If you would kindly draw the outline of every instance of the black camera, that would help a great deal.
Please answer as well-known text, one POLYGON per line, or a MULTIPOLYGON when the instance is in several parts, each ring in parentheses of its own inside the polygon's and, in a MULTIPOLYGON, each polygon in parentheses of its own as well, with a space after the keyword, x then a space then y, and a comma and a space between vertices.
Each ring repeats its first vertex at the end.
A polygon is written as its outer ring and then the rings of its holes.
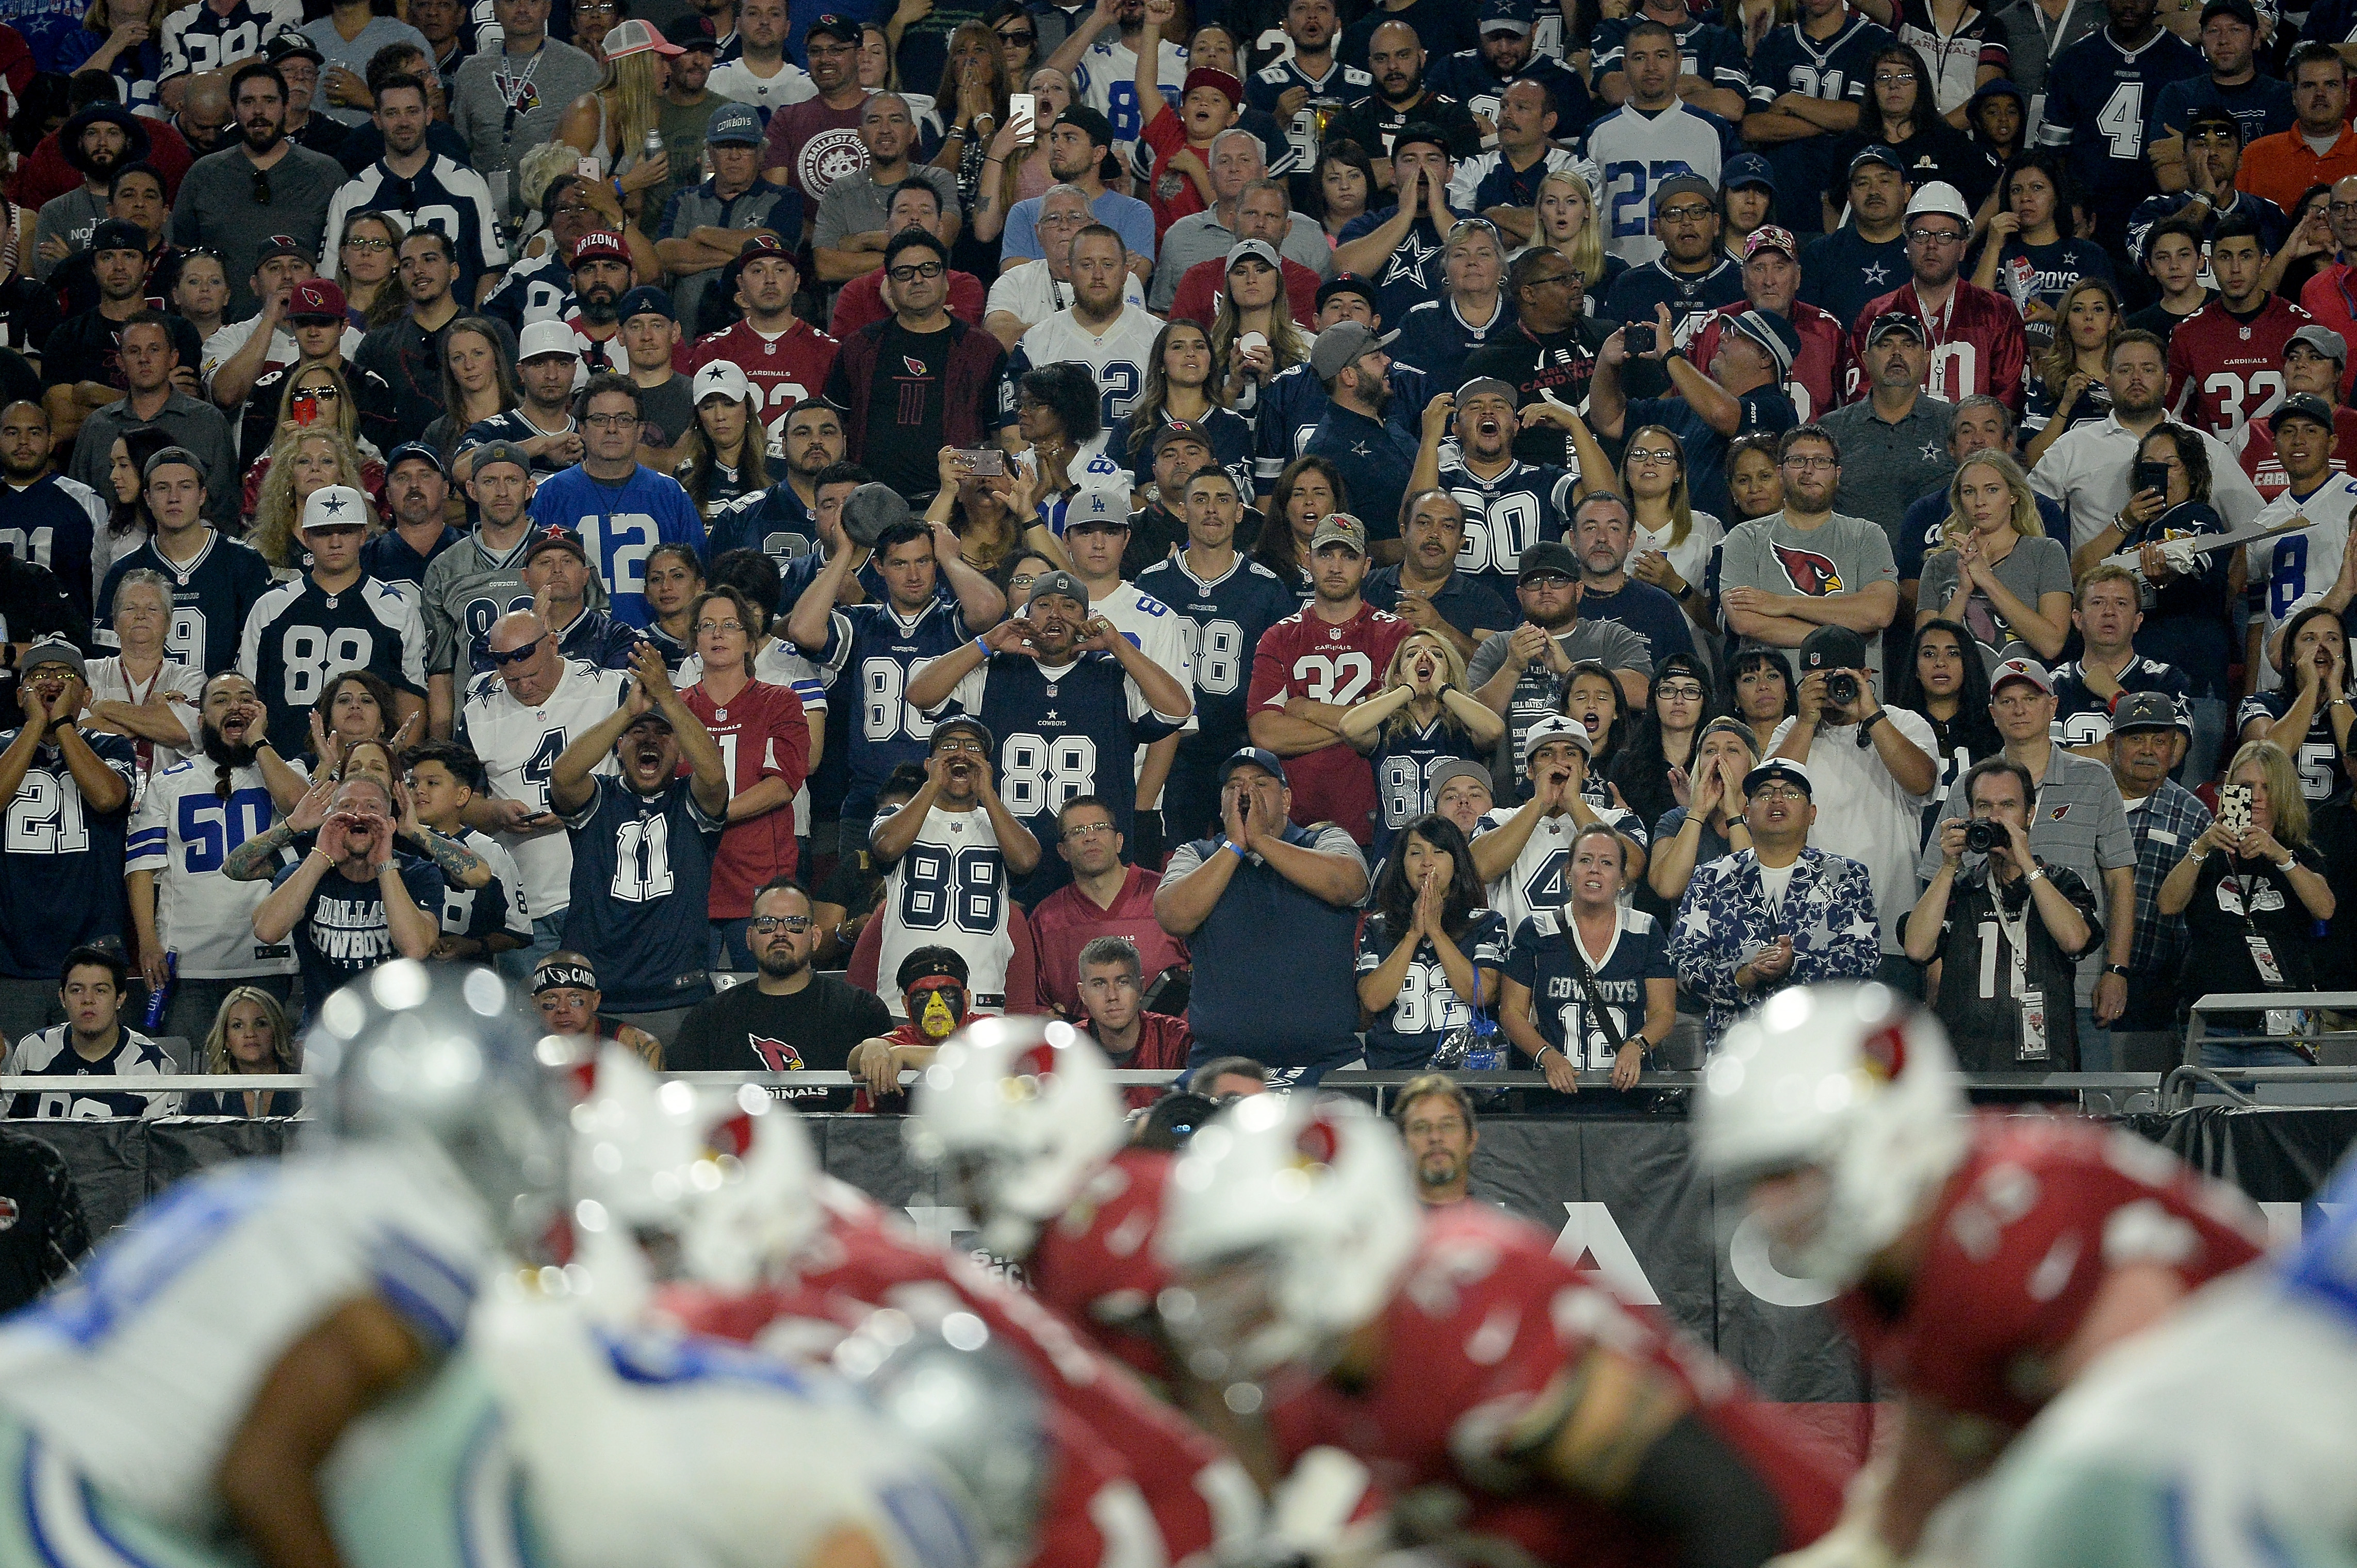
POLYGON ((1649 355, 1654 350, 1657 328, 1652 323, 1636 322, 1624 327, 1624 345, 1628 353, 1632 356, 1649 355))
POLYGON ((1964 836, 1964 846, 1967 852, 1986 854, 2000 845, 2008 842, 2008 836, 2001 826, 1990 820, 1975 820, 1967 824, 1964 836))
POLYGON ((1827 676, 1824 686, 1826 699, 1829 703, 1841 707, 1846 707, 1857 702, 1861 692, 1857 678, 1848 672, 1834 672, 1827 676))

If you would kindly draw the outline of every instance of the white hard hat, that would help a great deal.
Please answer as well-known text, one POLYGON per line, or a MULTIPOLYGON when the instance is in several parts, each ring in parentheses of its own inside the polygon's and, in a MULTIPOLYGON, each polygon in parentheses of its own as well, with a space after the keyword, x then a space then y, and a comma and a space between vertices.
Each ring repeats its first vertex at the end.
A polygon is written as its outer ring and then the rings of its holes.
POLYGON ((1916 187, 1905 210, 1906 218, 1934 214, 1951 216, 1959 220, 1969 234, 1972 225, 1970 210, 1958 188, 1944 181, 1932 180, 1916 187))

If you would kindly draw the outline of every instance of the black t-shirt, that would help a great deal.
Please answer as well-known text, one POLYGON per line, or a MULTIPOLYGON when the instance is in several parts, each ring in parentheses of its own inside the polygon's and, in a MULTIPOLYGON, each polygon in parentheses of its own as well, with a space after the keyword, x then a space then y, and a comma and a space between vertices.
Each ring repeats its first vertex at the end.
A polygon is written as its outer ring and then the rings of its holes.
POLYGON ((907 496, 930 495, 940 488, 938 453, 943 443, 943 400, 939 392, 946 381, 952 346, 952 328, 947 325, 935 333, 919 334, 908 331, 896 317, 888 321, 882 333, 876 370, 870 390, 865 465, 877 480, 907 496), (913 424, 903 419, 904 389, 910 378, 901 372, 904 359, 922 364, 927 392, 909 399, 919 413, 913 424))
MULTIPOLYGON (((51 334, 41 362, 44 387, 93 381, 128 392, 119 357, 120 325, 93 309, 67 320, 51 334)), ((202 343, 192 324, 178 315, 168 315, 166 318, 181 364, 193 370, 202 363, 202 343)))
MULTIPOLYGON (((2171 336, 2176 326, 2188 318, 2171 312, 2163 304, 2156 303, 2129 316, 2127 324, 2131 328, 2153 332, 2166 342, 2171 336)), ((2217 296, 2212 293, 2205 292, 2201 304, 2205 305, 2217 296)))
POLYGON ((0 348, 0 397, 12 403, 18 401, 39 402, 42 386, 39 374, 24 356, 14 349, 0 348))
POLYGON ((36 279, 17 274, 0 283, 0 347, 27 357, 40 355, 61 319, 54 291, 42 286, 36 279))
MULTIPOLYGON (((737 985, 697 1005, 682 1023, 677 1037, 665 1050, 665 1068, 672 1071, 843 1071, 851 1050, 863 1040, 888 1033, 895 1024, 881 999, 827 974, 813 973, 802 991, 784 995, 769 995, 753 981, 737 985)), ((771 1090, 805 1110, 848 1109, 853 1092, 847 1090, 771 1090)))
MULTIPOLYGON (((2189 940, 2180 988, 2180 1001, 2190 1003, 2206 994, 2319 989, 2315 959, 2322 945, 2317 940, 2318 922, 2299 898, 2285 871, 2265 861, 2244 861, 2217 851, 2202 863, 2193 896, 2184 913, 2189 940), (2253 930, 2265 940, 2283 983, 2271 985, 2262 974, 2249 940, 2253 930)), ((2212 1027, 2256 1034, 2266 1029, 2261 1015, 2207 1014, 2212 1027)), ((2321 875, 2323 863, 2313 846, 2302 844, 2291 849, 2298 863, 2321 875)))
MULTIPOLYGON (((1943 918, 1937 957, 1942 962, 1941 984, 1933 1006, 1947 1027, 1959 1064, 1967 1073, 2078 1069, 2074 989, 2077 954, 2063 952, 2033 904, 2034 888, 2019 879, 2008 889, 1996 885, 1984 860, 1957 875, 1943 918), (2043 1057, 2026 1052, 2022 1015, 2023 992, 2041 992, 2045 1005, 2043 1057), (1997 911, 2002 908, 2004 922, 2018 920, 2028 947, 2018 961, 1997 911)), ((2088 951, 2102 945, 2104 936, 2094 896, 2077 875, 2065 867, 2039 863, 2050 882, 2088 924, 2088 951)), ((1902 937, 1912 911, 1900 921, 1902 937)))

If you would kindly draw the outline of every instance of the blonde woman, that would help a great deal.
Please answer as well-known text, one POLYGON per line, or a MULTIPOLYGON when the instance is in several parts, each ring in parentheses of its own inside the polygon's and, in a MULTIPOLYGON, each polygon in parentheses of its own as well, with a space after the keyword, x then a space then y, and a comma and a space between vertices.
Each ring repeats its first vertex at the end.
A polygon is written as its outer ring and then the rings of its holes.
POLYGON ((2021 430, 2029 437, 2024 460, 2033 467, 2061 433, 2078 424, 2103 418, 2111 412, 2111 399, 2105 375, 2110 348, 2126 324, 2118 295, 2108 280, 2091 276, 2078 280, 2061 296, 2051 347, 2033 363, 2021 430))
POLYGON ((1631 505, 1635 526, 1629 570, 1639 579, 1676 597, 1696 627, 1712 631, 1708 603, 1702 591, 1711 554, 1726 533, 1719 518, 1693 510, 1684 445, 1671 430, 1657 424, 1641 426, 1630 435, 1621 468, 1622 492, 1631 505))
POLYGON ((522 400, 511 352, 500 327, 487 317, 464 315, 451 322, 445 335, 442 384, 445 413, 427 425, 421 436, 449 462, 468 427, 518 406, 522 400))
POLYGON ((1241 241, 1228 252, 1226 284, 1214 316, 1211 341, 1215 361, 1224 367, 1222 402, 1241 415, 1249 418, 1263 387, 1279 372, 1308 359, 1312 338, 1294 322, 1275 250, 1264 241, 1241 241), (1247 335, 1257 335, 1260 341, 1246 343, 1247 335))
MULTIPOLYGON (((261 476, 248 540, 278 570, 291 573, 301 557, 293 537, 305 503, 314 492, 331 485, 353 485, 363 489, 364 463, 358 447, 334 429, 322 425, 296 428, 280 438, 254 468, 261 476)), ((382 472, 379 463, 375 484, 381 492, 382 472)), ((248 485, 256 484, 251 473, 248 485)))
MULTIPOLYGON (((213 1076, 295 1074, 302 1071, 300 1048, 281 999, 258 984, 240 984, 226 993, 204 1041, 203 1072, 213 1076)), ((189 1094, 181 1112, 188 1116, 286 1117, 299 1113, 302 1095, 292 1090, 230 1090, 189 1094)))
POLYGON ((671 177, 666 152, 647 158, 642 152, 651 131, 659 134, 662 96, 668 75, 667 57, 682 52, 643 21, 624 21, 607 35, 604 76, 597 89, 575 100, 559 123, 557 139, 597 161, 602 177, 619 179, 627 212, 641 214, 647 190, 663 188, 671 177))
POLYGON ((2060 656, 2071 631, 2072 580, 2066 547, 2046 536, 2027 477, 2011 456, 1994 450, 1975 454, 1960 466, 1949 487, 1950 511, 1941 546, 1926 557, 1918 598, 1917 628, 1935 619, 1963 624, 1972 632, 1986 671, 1993 671, 2012 643, 2026 643, 2038 659, 2050 664, 2060 656))
POLYGON ((1454 646, 1437 633, 1418 630, 1401 641, 1385 672, 1383 690, 1349 708, 1340 721, 1340 734, 1355 748, 1369 757, 1378 786, 1379 805, 1371 857, 1380 862, 1388 852, 1394 835, 1434 806, 1424 782, 1437 761, 1448 758, 1484 759, 1505 731, 1504 720, 1466 691, 1466 664, 1454 646))
POLYGON ((1605 251, 1602 233, 1595 217, 1593 164, 1583 163, 1549 172, 1541 181, 1535 199, 1537 226, 1533 243, 1546 245, 1564 256, 1582 280, 1591 315, 1594 301, 1606 293, 1628 263, 1605 251))
POLYGON ((407 304, 405 294, 394 279, 397 253, 407 231, 398 219, 373 209, 348 219, 338 247, 338 280, 345 296, 352 324, 364 332, 388 324, 403 316, 407 304))
POLYGON ((977 178, 975 202, 972 209, 972 234, 978 242, 990 242, 1000 240, 1008 212, 1016 202, 1040 197, 1057 181, 1049 167, 1049 151, 1044 130, 1073 102, 1074 91, 1071 79, 1058 67, 1042 66, 1031 71, 1025 87, 1035 98, 1035 113, 1031 122, 1005 121, 989 138, 977 178))

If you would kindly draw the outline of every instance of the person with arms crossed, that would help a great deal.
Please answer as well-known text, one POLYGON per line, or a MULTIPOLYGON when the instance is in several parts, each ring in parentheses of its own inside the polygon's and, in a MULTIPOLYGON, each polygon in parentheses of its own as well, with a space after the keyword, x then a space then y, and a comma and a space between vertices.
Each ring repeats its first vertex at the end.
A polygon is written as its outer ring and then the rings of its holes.
POLYGON ((7 1053, 4 1069, 9 1074, 70 1079, 74 1087, 16 1094, 6 1114, 13 1119, 153 1118, 178 1114, 184 1098, 178 1092, 139 1094, 98 1092, 89 1086, 96 1079, 131 1079, 172 1072, 174 1065, 154 1040, 122 1025, 121 1015, 127 999, 128 966, 113 947, 81 946, 65 954, 57 991, 66 1021, 40 1032, 25 1034, 7 1053))
POLYGON ((2040 146, 2069 148, 2068 171, 2080 190, 2086 193, 2096 225, 2095 238, 2116 252, 2123 242, 2126 220, 2132 209, 2159 188, 2147 156, 2147 118, 2169 84, 2205 75, 2205 62, 2194 47, 2156 22, 2156 0, 2104 0, 2105 27, 2058 52, 2051 61, 2043 110, 2035 137, 2040 146))
POLYGON ((2164 917, 2158 911, 2158 890, 2185 851, 2212 825, 2212 812, 2192 792, 2169 776, 2183 751, 2187 726, 2174 702, 2159 692, 2123 693, 2112 715, 2107 760, 2128 818, 2135 846, 2135 936, 2121 980, 2126 1004, 2108 1031, 2117 1070, 2165 1073, 2181 1059, 2183 1040, 2178 1026, 2177 983, 2190 940, 2182 917, 2164 917))
MULTIPOLYGON (((1805 0, 1790 25, 1772 28, 1753 48, 1749 70, 1750 86, 1738 130, 1745 142, 1763 153, 1781 187, 1803 193, 1834 188, 1841 170, 1832 160, 1841 136, 1859 127, 1876 51, 1889 41, 1889 35, 1865 14, 1839 0, 1805 0)), ((1781 218, 1786 226, 1805 234, 1817 231, 1823 217, 1805 199, 1781 218)))

